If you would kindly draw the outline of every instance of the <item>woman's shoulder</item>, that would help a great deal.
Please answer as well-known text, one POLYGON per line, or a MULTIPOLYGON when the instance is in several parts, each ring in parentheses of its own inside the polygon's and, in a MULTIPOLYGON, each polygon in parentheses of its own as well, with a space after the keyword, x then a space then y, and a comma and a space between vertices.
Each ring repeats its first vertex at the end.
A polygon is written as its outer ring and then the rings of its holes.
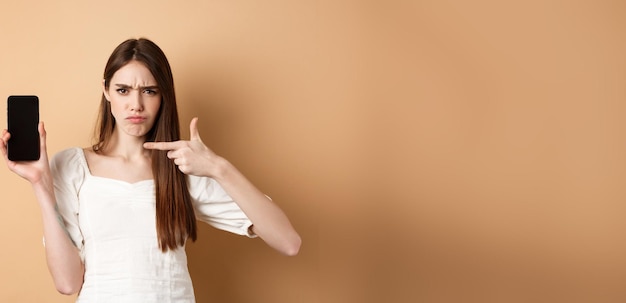
POLYGON ((60 171, 68 170, 73 171, 79 171, 83 169, 85 162, 84 150, 80 147, 70 147, 72 148, 67 148, 58 152, 52 157, 50 161, 50 165, 53 170, 60 171))
POLYGON ((62 150, 54 154, 51 162, 63 161, 61 162, 69 161, 84 157, 84 149, 80 147, 71 147, 62 150))

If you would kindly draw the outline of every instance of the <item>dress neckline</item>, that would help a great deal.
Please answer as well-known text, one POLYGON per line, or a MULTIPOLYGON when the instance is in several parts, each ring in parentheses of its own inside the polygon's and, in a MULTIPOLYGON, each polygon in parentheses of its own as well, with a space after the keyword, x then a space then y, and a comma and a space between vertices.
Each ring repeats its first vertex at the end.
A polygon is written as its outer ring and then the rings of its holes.
POLYGON ((149 179, 141 180, 134 182, 130 182, 118 179, 108 177, 93 175, 89 167, 84 150, 84 149, 80 147, 76 147, 77 151, 80 156, 80 160, 86 175, 91 178, 94 178, 107 181, 114 182, 131 186, 139 185, 145 183, 153 183, 154 181, 153 179, 149 179))

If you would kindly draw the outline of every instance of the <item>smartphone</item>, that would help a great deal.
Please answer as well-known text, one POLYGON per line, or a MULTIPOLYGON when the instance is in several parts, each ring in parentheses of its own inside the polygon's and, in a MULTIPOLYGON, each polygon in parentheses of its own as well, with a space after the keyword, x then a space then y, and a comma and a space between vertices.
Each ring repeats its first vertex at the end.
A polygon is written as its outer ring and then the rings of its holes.
POLYGON ((35 161, 39 159, 40 155, 40 145, 38 128, 39 118, 39 100, 37 96, 16 95, 8 97, 7 106, 7 114, 8 130, 10 134, 10 138, 7 143, 8 155, 9 160, 14 161, 35 161))

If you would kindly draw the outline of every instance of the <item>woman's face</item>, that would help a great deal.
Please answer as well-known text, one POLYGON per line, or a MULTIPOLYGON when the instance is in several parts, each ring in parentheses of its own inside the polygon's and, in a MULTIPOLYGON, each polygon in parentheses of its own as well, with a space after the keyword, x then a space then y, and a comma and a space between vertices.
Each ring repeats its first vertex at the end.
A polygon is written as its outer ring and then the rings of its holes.
POLYGON ((146 135, 153 125, 161 104, 161 95, 158 89, 157 82, 149 70, 143 63, 133 60, 115 72, 110 82, 108 89, 105 86, 104 91, 106 99, 110 102, 112 115, 115 117, 117 131, 131 136, 142 137, 146 135))

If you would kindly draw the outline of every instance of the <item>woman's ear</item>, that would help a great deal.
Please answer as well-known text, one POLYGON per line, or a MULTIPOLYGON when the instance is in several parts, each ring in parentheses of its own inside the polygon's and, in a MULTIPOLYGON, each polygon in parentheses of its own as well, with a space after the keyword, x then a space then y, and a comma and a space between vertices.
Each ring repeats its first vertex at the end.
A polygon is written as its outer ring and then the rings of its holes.
POLYGON ((102 90, 106 100, 110 102, 110 97, 108 91, 106 87, 106 79, 103 79, 102 82, 102 90))

